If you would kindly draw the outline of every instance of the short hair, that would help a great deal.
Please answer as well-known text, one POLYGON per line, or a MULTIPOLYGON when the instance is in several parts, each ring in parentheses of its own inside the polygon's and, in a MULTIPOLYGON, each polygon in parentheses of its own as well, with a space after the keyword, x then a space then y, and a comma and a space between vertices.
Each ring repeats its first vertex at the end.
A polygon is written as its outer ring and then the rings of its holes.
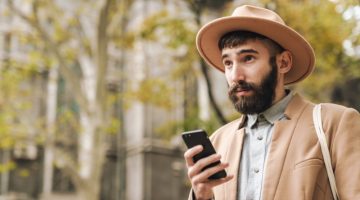
POLYGON ((239 31, 235 31, 229 32, 223 35, 220 39, 218 43, 218 46, 221 51, 225 48, 233 48, 235 47, 243 44, 250 40, 257 40, 262 41, 269 51, 270 55, 273 56, 282 52, 285 50, 282 46, 267 37, 260 34, 254 32, 238 30, 239 31))

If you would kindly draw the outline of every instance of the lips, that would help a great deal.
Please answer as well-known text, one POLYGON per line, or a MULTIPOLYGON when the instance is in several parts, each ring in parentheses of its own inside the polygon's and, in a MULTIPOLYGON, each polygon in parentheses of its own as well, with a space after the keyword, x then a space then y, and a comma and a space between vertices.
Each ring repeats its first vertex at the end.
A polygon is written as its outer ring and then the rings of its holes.
POLYGON ((237 89, 235 92, 236 95, 241 96, 246 96, 250 95, 250 94, 252 90, 250 89, 237 89))
POLYGON ((230 87, 229 92, 230 95, 241 96, 247 96, 251 94, 249 94, 252 90, 253 92, 253 89, 251 85, 251 84, 244 82, 239 82, 241 83, 236 83, 230 87))
POLYGON ((234 92, 247 92, 252 90, 253 89, 249 86, 239 85, 235 85, 232 89, 231 91, 234 92))
POLYGON ((237 96, 247 96, 251 94, 249 93, 253 90, 252 89, 240 87, 235 87, 237 88, 233 88, 233 90, 231 90, 230 94, 237 96))
POLYGON ((246 88, 236 88, 235 91, 238 92, 243 92, 250 91, 250 89, 246 88))

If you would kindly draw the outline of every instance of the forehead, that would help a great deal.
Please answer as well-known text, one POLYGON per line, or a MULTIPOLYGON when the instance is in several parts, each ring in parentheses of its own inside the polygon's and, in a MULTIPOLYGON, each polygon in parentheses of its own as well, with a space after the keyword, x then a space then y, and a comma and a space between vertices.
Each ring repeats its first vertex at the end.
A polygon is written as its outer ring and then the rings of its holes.
POLYGON ((266 43, 257 39, 250 39, 252 40, 248 40, 241 44, 239 44, 233 47, 225 47, 225 48, 221 50, 222 57, 226 56, 233 53, 238 54, 242 52, 244 53, 248 53, 252 52, 260 55, 269 56, 269 48, 266 44, 266 43))

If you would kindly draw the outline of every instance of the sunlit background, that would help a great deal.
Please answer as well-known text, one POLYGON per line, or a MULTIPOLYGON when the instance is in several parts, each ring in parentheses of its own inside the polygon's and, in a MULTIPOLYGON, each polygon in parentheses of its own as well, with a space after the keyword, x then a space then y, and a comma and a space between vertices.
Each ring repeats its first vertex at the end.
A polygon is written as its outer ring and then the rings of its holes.
POLYGON ((315 102, 334 102, 360 109, 360 2, 356 0, 254 0, 250 1, 212 0, 0 0, 0 200, 36 200, 181 200, 187 198, 190 185, 187 179, 183 158, 184 146, 179 136, 182 131, 203 128, 210 134, 222 125, 238 117, 227 97, 227 87, 223 74, 206 66, 197 53, 194 41, 196 33, 200 26, 215 18, 230 14, 236 6, 247 3, 266 7, 279 13, 287 23, 307 38, 314 48, 317 57, 316 68, 312 76, 302 83, 291 88, 315 102))

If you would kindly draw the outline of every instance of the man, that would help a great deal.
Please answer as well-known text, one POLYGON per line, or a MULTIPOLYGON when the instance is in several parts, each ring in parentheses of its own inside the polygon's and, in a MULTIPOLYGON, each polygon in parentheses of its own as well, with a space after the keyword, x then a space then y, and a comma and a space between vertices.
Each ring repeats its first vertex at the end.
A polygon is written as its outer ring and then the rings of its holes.
MULTIPOLYGON (((211 136, 211 140, 218 153, 193 163, 192 157, 202 151, 202 146, 197 146, 186 151, 184 155, 188 170, 188 176, 193 187, 189 199, 244 200, 298 200, 325 200, 333 198, 317 136, 315 131, 312 115, 314 104, 303 99, 300 95, 286 89, 287 85, 297 83, 310 75, 314 68, 315 56, 312 47, 301 35, 286 25, 277 14, 267 9, 251 6, 242 6, 237 8, 231 16, 218 19, 206 24, 199 32, 197 36, 197 46, 200 53, 207 63, 223 72, 229 85, 229 96, 237 111, 243 114, 241 118, 223 126, 211 136), (223 169, 227 171, 228 177, 216 180, 209 180, 208 177, 223 169), (203 171, 204 166, 220 160, 221 164, 203 171)), ((322 104, 322 123, 328 144, 340 199, 347 199, 351 200, 360 199, 360 114, 353 109, 333 104, 322 104)))

